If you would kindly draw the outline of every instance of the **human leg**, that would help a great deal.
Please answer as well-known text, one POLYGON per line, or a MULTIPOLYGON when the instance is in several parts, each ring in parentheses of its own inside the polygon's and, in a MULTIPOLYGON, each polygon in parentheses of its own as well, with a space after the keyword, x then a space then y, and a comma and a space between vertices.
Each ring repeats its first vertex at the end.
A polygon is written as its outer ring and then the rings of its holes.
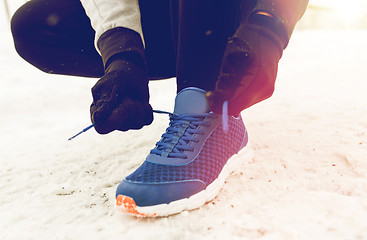
POLYGON ((215 84, 219 72, 223 54, 228 38, 233 35, 239 24, 240 16, 240 8, 238 0, 205 0, 201 1, 193 0, 182 0, 178 2, 178 19, 176 28, 178 41, 177 44, 177 87, 179 91, 187 87, 197 87, 208 91, 214 89, 215 84))
POLYGON ((157 1, 147 0, 140 0, 141 21, 145 43, 145 57, 147 64, 148 72, 150 79, 156 79, 174 77, 176 76, 176 52, 174 46, 174 42, 171 23, 170 0, 161 0, 157 1))
POLYGON ((94 31, 91 26, 88 18, 79 0, 33 0, 28 2, 18 9, 12 18, 11 25, 15 47, 20 56, 33 65, 45 72, 49 73, 93 77, 101 77, 104 73, 102 60, 94 46, 94 31))

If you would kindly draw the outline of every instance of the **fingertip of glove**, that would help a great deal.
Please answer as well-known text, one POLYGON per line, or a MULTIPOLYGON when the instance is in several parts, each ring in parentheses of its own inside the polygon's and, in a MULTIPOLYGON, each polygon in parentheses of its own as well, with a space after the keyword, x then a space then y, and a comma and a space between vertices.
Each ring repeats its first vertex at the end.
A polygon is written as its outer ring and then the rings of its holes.
POLYGON ((214 105, 215 101, 216 101, 217 97, 218 94, 214 91, 209 91, 205 93, 205 96, 210 107, 213 105, 214 105))
POLYGON ((221 105, 222 105, 224 101, 222 98, 221 94, 215 91, 209 91, 205 94, 210 110, 213 111, 215 113, 221 113, 221 105))
POLYGON ((94 111, 91 116, 91 119, 92 123, 96 124, 97 125, 101 123, 102 121, 100 116, 102 115, 97 112, 99 111, 94 111))
POLYGON ((94 127, 97 133, 102 134, 100 135, 105 135, 113 131, 114 130, 110 130, 96 124, 94 127))
POLYGON ((150 125, 153 121, 153 110, 150 104, 148 103, 146 104, 144 104, 145 112, 145 125, 150 125))

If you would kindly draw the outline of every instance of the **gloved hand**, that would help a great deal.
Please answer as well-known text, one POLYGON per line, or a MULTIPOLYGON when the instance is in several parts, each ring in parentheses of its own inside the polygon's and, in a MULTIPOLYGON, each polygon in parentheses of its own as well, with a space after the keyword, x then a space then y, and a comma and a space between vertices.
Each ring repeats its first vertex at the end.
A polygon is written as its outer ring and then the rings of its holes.
POLYGON ((144 58, 144 51, 140 37, 128 29, 119 28, 110 31, 103 35, 99 38, 98 45, 106 68, 105 74, 95 85, 92 89, 93 101, 90 108, 91 119, 95 126, 96 131, 101 134, 106 134, 115 130, 126 131, 130 129, 140 129, 145 125, 149 125, 153 120, 153 113, 149 101, 148 79, 147 70, 144 58), (113 46, 122 45, 122 48, 113 46))
POLYGON ((216 83, 215 90, 207 92, 206 96, 211 110, 217 113, 221 113, 223 102, 228 100, 228 111, 229 115, 237 116, 243 110, 271 96, 273 92, 278 68, 278 63, 283 51, 283 43, 280 37, 269 26, 269 21, 263 19, 271 16, 262 15, 259 22, 254 21, 242 23, 236 32, 234 36, 229 39, 223 57, 220 74, 216 83))

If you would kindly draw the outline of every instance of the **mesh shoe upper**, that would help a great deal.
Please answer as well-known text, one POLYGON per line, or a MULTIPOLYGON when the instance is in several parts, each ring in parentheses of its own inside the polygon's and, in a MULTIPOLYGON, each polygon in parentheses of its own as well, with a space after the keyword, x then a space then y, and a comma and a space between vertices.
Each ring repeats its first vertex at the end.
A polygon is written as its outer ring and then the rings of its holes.
POLYGON ((241 119, 230 118, 229 123, 230 131, 225 134, 220 126, 218 127, 207 140, 198 156, 188 164, 180 166, 168 166, 166 165, 153 163, 146 161, 133 173, 126 178, 127 181, 149 183, 162 183, 180 181, 192 180, 194 179, 203 181, 207 185, 208 185, 215 180, 230 157, 238 152, 245 139, 245 127, 241 119))

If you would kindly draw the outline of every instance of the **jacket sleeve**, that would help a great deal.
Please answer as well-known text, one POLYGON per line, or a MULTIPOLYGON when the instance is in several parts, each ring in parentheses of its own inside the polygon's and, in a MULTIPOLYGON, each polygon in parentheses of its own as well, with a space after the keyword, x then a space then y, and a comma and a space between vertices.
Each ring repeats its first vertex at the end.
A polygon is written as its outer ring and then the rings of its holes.
MULTIPOLYGON (((80 0, 85 10, 88 17, 90 18, 92 26, 96 33, 95 38, 95 45, 96 47, 99 37, 108 30, 118 27, 124 27, 135 31, 140 34, 142 40, 144 41, 141 24, 140 16, 139 1, 137 0, 80 0)), ((95 48, 99 51, 98 47, 95 48)))
POLYGON ((292 34, 297 22, 300 20, 307 8, 309 0, 258 0, 256 5, 254 11, 265 11, 269 12, 275 16, 279 20, 282 27, 282 31, 284 36, 282 36, 284 43, 283 41, 284 48, 286 47, 292 34))

